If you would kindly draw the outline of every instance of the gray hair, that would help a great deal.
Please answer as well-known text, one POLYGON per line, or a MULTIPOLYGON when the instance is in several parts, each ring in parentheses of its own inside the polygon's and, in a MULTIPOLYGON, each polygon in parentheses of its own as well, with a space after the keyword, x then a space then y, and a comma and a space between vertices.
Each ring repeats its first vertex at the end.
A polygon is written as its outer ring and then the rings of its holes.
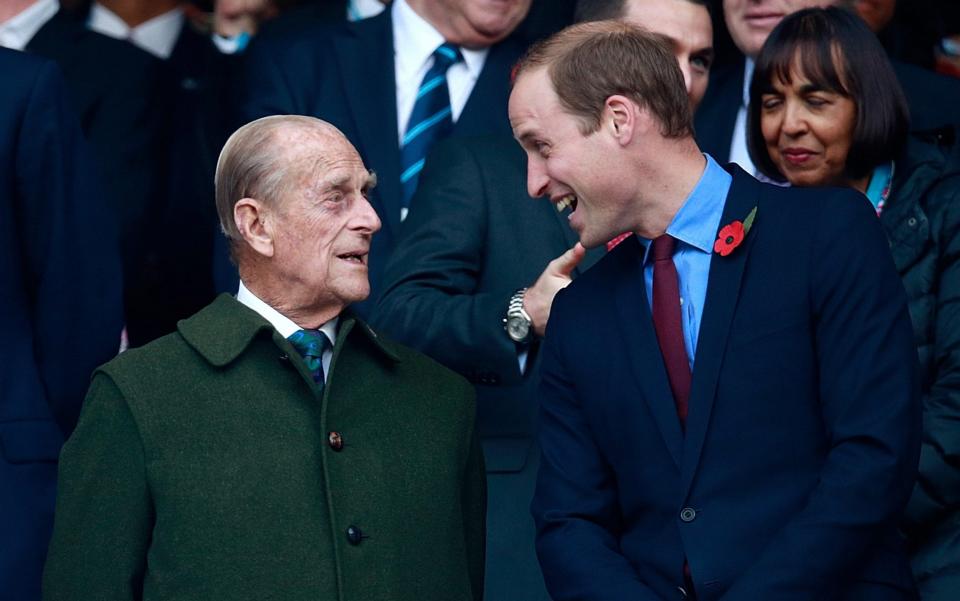
POLYGON ((314 129, 328 127, 326 123, 316 118, 296 115, 275 115, 261 118, 246 124, 231 135, 223 147, 216 166, 215 181, 216 207, 222 231, 233 244, 240 240, 241 236, 234 220, 234 205, 243 198, 254 198, 266 203, 276 203, 285 193, 291 182, 289 177, 290 163, 286 149, 276 143, 277 133, 291 126, 314 129))

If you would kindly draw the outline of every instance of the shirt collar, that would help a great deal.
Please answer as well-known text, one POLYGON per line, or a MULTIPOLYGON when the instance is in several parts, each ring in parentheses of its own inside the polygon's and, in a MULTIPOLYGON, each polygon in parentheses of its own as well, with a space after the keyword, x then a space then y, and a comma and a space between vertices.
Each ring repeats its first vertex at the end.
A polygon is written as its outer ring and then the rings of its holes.
MULTIPOLYGON (((713 245, 719 228, 726 197, 733 178, 711 157, 705 154, 706 166, 698 182, 686 199, 666 229, 666 233, 689 246, 708 254, 713 253, 713 245)), ((645 261, 649 258, 649 252, 652 245, 646 244, 645 261)))
POLYGON ((58 0, 39 0, 8 20, 0 24, 0 46, 21 51, 25 49, 27 45, 41 28, 58 12, 60 7, 58 0))
MULTIPOLYGON (((301 327, 269 305, 247 289, 241 280, 236 298, 237 301, 255 311, 271 324, 283 338, 288 338, 294 333, 302 329, 301 327)), ((337 328, 339 320, 339 315, 326 322, 319 328, 327 337, 333 346, 337 338, 337 328)))
POLYGON ((119 16, 98 2, 94 2, 91 8, 88 23, 88 28, 104 35, 118 39, 127 40, 146 51, 161 59, 168 59, 171 55, 185 20, 184 11, 179 7, 152 18, 131 29, 119 16))
MULTIPOLYGON (((436 28, 412 9, 405 0, 395 0, 392 4, 393 34, 397 72, 408 77, 418 72, 431 58, 436 48, 446 41, 436 28)), ((466 67, 472 76, 478 77, 482 69, 489 48, 477 49, 468 49, 460 48, 466 67)))

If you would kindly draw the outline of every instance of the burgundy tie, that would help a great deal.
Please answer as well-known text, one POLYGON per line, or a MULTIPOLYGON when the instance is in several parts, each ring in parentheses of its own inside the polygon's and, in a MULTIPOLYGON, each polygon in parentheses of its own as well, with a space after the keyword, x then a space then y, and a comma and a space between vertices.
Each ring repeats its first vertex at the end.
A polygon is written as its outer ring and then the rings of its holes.
MULTIPOLYGON (((653 283, 653 321, 681 425, 685 427, 691 383, 691 373, 684 343, 678 274, 672 258, 676 240, 665 233, 652 241, 652 249, 654 260, 653 283)), ((683 568, 685 598, 696 599, 689 565, 685 558, 683 568)))
POLYGON ((678 277, 676 268, 672 258, 676 240, 665 233, 651 242, 654 262, 653 273, 652 309, 654 325, 659 345, 663 358, 681 426, 685 426, 688 408, 688 401, 691 385, 691 372, 684 343, 678 277))

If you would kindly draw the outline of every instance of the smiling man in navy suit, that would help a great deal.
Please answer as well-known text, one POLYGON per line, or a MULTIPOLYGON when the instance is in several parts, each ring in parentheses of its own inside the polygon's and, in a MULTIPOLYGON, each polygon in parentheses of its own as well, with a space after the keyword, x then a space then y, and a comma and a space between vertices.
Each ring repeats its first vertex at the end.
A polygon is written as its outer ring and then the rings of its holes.
POLYGON ((586 248, 600 246, 624 230, 636 232, 555 297, 542 353, 540 468, 532 509, 537 526, 537 550, 547 587, 555 600, 609 601, 696 598, 702 600, 907 600, 916 596, 895 523, 910 494, 919 455, 920 410, 912 334, 903 291, 883 233, 868 202, 848 190, 782 189, 757 182, 737 167, 726 172, 694 143, 688 102, 676 60, 656 37, 629 25, 601 21, 572 27, 536 47, 520 64, 509 107, 512 128, 528 157, 528 193, 574 209, 568 220, 586 248))

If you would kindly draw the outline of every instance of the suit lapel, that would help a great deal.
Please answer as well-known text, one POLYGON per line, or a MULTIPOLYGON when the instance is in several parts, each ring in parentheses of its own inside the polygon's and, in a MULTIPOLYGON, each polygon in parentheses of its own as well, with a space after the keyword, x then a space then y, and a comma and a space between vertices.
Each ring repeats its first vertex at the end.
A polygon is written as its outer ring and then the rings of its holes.
POLYGON ((507 112, 507 103, 510 91, 510 71, 513 63, 519 58, 522 48, 512 37, 491 47, 479 77, 452 131, 452 135, 461 136, 476 136, 492 134, 503 134, 512 135, 507 112))
POLYGON ((388 231, 397 233, 400 223, 400 153, 397 130, 395 70, 391 10, 385 10, 380 15, 350 25, 341 33, 336 34, 332 41, 338 64, 347 103, 359 140, 354 141, 366 159, 367 165, 379 173, 375 199, 380 206, 375 207, 388 231))
MULTIPOLYGON (((758 210, 753 226, 741 245, 725 258, 715 253, 711 261, 705 305, 700 327, 695 359, 681 473, 684 498, 692 483, 704 442, 715 397, 715 393, 731 325, 737 304, 743 275, 753 243, 757 235, 756 228, 762 227, 762 212, 758 210)), ((727 196, 720 228, 736 220, 743 221, 752 209, 759 204, 759 184, 739 168, 734 167, 733 182, 727 196)))
POLYGON ((737 63, 722 69, 715 69, 711 76, 707 94, 695 115, 695 123, 698 143, 704 152, 709 154, 722 164, 728 162, 737 114, 742 102, 743 87, 745 71, 744 59, 740 59, 737 63))
POLYGON ((651 411, 667 447, 677 466, 681 466, 683 447, 683 436, 663 361, 653 326, 644 283, 643 264, 644 249, 636 235, 625 240, 614 250, 611 259, 617 260, 621 270, 614 284, 614 295, 619 327, 624 337, 623 347, 626 351, 635 378, 651 411))

